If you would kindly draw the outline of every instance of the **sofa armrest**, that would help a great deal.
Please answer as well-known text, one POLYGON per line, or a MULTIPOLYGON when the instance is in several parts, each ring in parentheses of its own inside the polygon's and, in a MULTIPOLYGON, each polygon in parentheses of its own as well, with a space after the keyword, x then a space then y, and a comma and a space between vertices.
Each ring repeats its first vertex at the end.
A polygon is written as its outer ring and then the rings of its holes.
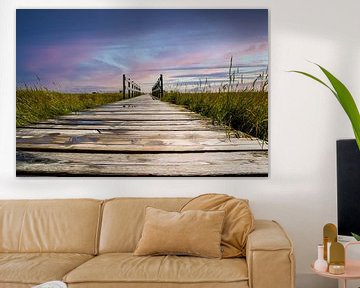
POLYGON ((270 287, 283 288, 294 288, 295 284, 294 282, 295 262, 293 252, 293 246, 291 241, 282 227, 277 222, 268 220, 255 220, 255 229, 248 237, 246 251, 246 258, 248 267, 249 281, 250 288, 266 288, 270 287))

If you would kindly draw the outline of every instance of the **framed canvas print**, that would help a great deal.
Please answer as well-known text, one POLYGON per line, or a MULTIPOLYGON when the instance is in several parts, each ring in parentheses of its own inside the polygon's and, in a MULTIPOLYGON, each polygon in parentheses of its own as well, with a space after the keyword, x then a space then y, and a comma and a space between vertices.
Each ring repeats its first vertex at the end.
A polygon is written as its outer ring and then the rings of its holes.
POLYGON ((230 176, 261 177, 268 176, 268 87, 269 83, 268 40, 268 11, 264 9, 40 9, 18 9, 16 15, 16 75, 17 79, 16 96, 16 164, 17 176, 230 176))

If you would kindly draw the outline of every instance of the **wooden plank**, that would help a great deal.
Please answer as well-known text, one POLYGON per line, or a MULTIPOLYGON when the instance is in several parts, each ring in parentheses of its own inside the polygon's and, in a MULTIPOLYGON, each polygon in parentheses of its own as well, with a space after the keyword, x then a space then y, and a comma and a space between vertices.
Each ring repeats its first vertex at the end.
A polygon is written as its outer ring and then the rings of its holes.
MULTIPOLYGON (((206 131, 210 128, 203 125, 192 124, 180 125, 137 125, 139 126, 131 125, 118 125, 114 124, 108 125, 79 125, 49 124, 39 124, 27 126, 27 129, 44 129, 48 131, 48 133, 52 133, 52 130, 57 130, 55 129, 62 130, 99 130, 104 131, 102 130, 135 131, 206 131)), ((224 129, 218 126, 215 126, 210 129, 215 130, 224 131, 224 129)))
POLYGON ((69 137, 73 135, 85 135, 89 137, 94 137, 97 139, 108 139, 106 138, 117 139, 123 138, 128 139, 138 138, 161 139, 192 139, 203 138, 210 139, 214 138, 236 143, 240 141, 251 142, 255 140, 251 138, 231 138, 235 135, 231 133, 225 133, 225 131, 213 130, 208 129, 201 131, 193 131, 189 130, 183 131, 144 131, 122 130, 107 129, 101 130, 83 130, 81 129, 77 130, 55 129, 33 129, 23 128, 17 130, 17 139, 23 139, 42 137, 46 137, 50 135, 56 136, 69 137))
POLYGON ((210 139, 195 141, 176 139, 167 139, 163 140, 151 139, 133 139, 125 140, 127 139, 115 140, 110 143, 99 141, 95 143, 91 143, 91 138, 86 139, 85 137, 79 136, 66 139, 59 139, 50 143, 45 138, 43 144, 39 141, 26 141, 17 142, 16 146, 17 150, 42 151, 89 151, 109 153, 155 152, 169 152, 214 151, 264 151, 258 143, 244 143, 241 145, 234 145, 231 143, 222 142, 217 139, 210 139), (90 141, 85 143, 84 139, 90 141), (84 142, 77 143, 82 140, 84 142))
POLYGON ((125 100, 121 101, 121 102, 104 105, 93 108, 92 109, 102 108, 106 108, 110 107, 113 108, 117 107, 124 108, 150 108, 148 107, 157 108, 168 108, 166 109, 173 108, 175 109, 182 108, 184 107, 178 105, 167 102, 159 102, 159 100, 152 100, 149 102, 144 101, 142 102, 131 102, 132 100, 131 98, 129 101, 125 100))
MULTIPOLYGON (((25 147, 34 146, 37 150, 43 143, 42 147, 53 147, 57 145, 60 149, 68 148, 69 144, 72 148, 92 146, 97 151, 96 145, 101 146, 108 145, 111 150, 116 149, 127 150, 129 145, 141 145, 145 152, 148 149, 154 149, 154 146, 186 146, 186 151, 199 146, 214 146, 221 150, 223 146, 232 147, 231 150, 262 150, 267 149, 267 145, 256 140, 244 138, 230 138, 224 133, 219 133, 216 131, 158 131, 106 130, 58 130, 52 129, 50 133, 45 133, 40 129, 35 129, 31 130, 25 129, 25 131, 19 131, 17 135, 17 148, 25 149, 25 147), (113 147, 118 145, 120 148, 113 147)), ((166 147, 160 147, 162 151, 166 147)))
POLYGON ((174 153, 148 154, 123 154, 71 153, 26 152, 17 151, 17 174, 40 175, 75 176, 187 176, 267 176, 268 166, 268 158, 266 152, 248 152, 204 153, 192 153, 178 154, 174 153))
POLYGON ((167 102, 159 102, 159 100, 152 100, 149 102, 144 101, 142 102, 133 102, 136 100, 130 99, 126 100, 122 100, 121 102, 117 102, 109 104, 102 105, 91 109, 114 107, 126 108, 145 107, 161 107, 168 108, 172 107, 176 109, 181 107, 181 106, 167 102))
POLYGON ((134 105, 130 106, 122 105, 115 105, 115 104, 107 106, 99 106, 95 108, 87 109, 82 111, 86 112, 89 111, 89 112, 93 111, 102 112, 123 111, 150 111, 155 112, 162 111, 167 112, 165 111, 170 111, 177 112, 175 111, 186 112, 192 112, 181 106, 174 107, 173 105, 167 103, 164 105, 149 105, 151 104, 143 105, 134 105))
POLYGON ((157 105, 162 106, 166 105, 166 103, 158 101, 158 100, 150 98, 149 97, 148 95, 145 95, 130 99, 126 99, 116 102, 110 104, 106 104, 102 106, 110 106, 115 105, 119 106, 124 105, 157 105))
POLYGON ((71 115, 60 116, 56 119, 87 120, 100 120, 107 121, 111 120, 115 121, 126 121, 130 120, 145 121, 151 121, 168 120, 166 121, 173 120, 171 121, 185 120, 192 121, 196 120, 200 120, 203 118, 202 117, 194 115, 194 116, 190 114, 186 115, 159 115, 155 114, 147 115, 106 115, 108 116, 100 115, 79 115, 69 114, 71 115))
POLYGON ((91 109, 103 108, 107 108, 110 107, 112 108, 117 107, 124 108, 128 108, 145 107, 143 108, 152 107, 162 107, 166 108, 173 107, 176 109, 176 105, 170 103, 160 102, 155 102, 158 101, 158 100, 150 102, 140 102, 136 103, 132 102, 130 102, 133 101, 132 99, 128 101, 126 100, 124 100, 120 102, 104 105, 94 108, 91 109))
POLYGON ((97 115, 106 115, 104 116, 111 115, 137 115, 141 116, 154 115, 165 115, 163 116, 170 115, 176 115, 193 116, 197 116, 196 113, 192 112, 170 111, 172 110, 164 112, 165 111, 155 111, 157 112, 152 111, 148 112, 149 111, 127 111, 123 112, 123 111, 103 112, 93 111, 75 112, 68 115, 81 115, 79 116, 88 115, 92 115, 90 116, 97 115))
POLYGON ((180 120, 176 121, 168 120, 145 121, 139 120, 125 120, 121 121, 111 120, 93 120, 71 119, 47 119, 49 120, 39 122, 39 124, 35 124, 33 125, 49 124, 72 125, 95 125, 116 126, 123 126, 121 125, 128 126, 163 126, 168 125, 166 126, 187 125, 208 125, 213 126, 210 121, 204 120, 203 119, 190 121, 184 120, 180 120))
POLYGON ((175 112, 185 112, 190 113, 188 112, 195 113, 182 108, 180 108, 174 111, 174 109, 169 107, 148 107, 128 108, 122 108, 111 107, 107 108, 98 108, 86 110, 75 112, 73 114, 77 113, 81 113, 96 112, 96 113, 111 112, 152 112, 155 114, 159 112, 170 112, 168 113, 175 112))

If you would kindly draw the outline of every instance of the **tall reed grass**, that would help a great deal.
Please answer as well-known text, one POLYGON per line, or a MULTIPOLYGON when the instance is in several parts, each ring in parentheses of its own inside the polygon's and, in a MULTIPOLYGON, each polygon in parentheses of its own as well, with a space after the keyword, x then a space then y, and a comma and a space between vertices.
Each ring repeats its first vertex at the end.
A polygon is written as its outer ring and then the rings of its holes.
POLYGON ((211 93, 207 92, 199 93, 184 93, 173 91, 164 93, 162 100, 183 106, 206 117, 210 117, 215 124, 224 125, 238 131, 240 136, 240 131, 258 138, 266 142, 268 141, 268 92, 261 90, 259 91, 249 91, 227 92, 211 93))
POLYGON ((21 88, 16 89, 16 123, 17 127, 21 126, 25 126, 38 121, 65 114, 90 108, 112 102, 122 100, 122 94, 118 93, 74 94, 56 92, 43 89, 21 88))
POLYGON ((233 57, 231 56, 229 64, 228 77, 228 82, 223 83, 214 89, 211 85, 207 78, 203 82, 200 78, 198 85, 188 92, 185 87, 185 92, 180 92, 177 84, 174 90, 165 93, 161 100, 184 106, 190 110, 212 119, 214 123, 228 127, 235 130, 235 135, 242 136, 245 134, 256 137, 265 142, 268 141, 268 69, 267 69, 254 78, 251 83, 247 84, 243 82, 243 75, 238 67, 234 67, 233 62, 233 57))

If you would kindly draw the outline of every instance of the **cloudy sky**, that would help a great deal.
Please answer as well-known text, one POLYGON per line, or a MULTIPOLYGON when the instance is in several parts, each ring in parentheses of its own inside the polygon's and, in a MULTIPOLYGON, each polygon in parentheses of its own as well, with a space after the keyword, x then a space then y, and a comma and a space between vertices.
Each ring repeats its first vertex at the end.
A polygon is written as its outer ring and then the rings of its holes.
POLYGON ((164 82, 169 89, 175 85, 182 87, 208 79, 208 83, 218 84, 226 80, 231 56, 235 70, 245 81, 249 81, 266 69, 268 62, 268 10, 137 10, 17 10, 17 86, 40 84, 50 89, 75 92, 104 91, 118 91, 121 87, 122 73, 127 74, 142 86, 143 90, 149 90, 160 74, 164 74, 164 82))

